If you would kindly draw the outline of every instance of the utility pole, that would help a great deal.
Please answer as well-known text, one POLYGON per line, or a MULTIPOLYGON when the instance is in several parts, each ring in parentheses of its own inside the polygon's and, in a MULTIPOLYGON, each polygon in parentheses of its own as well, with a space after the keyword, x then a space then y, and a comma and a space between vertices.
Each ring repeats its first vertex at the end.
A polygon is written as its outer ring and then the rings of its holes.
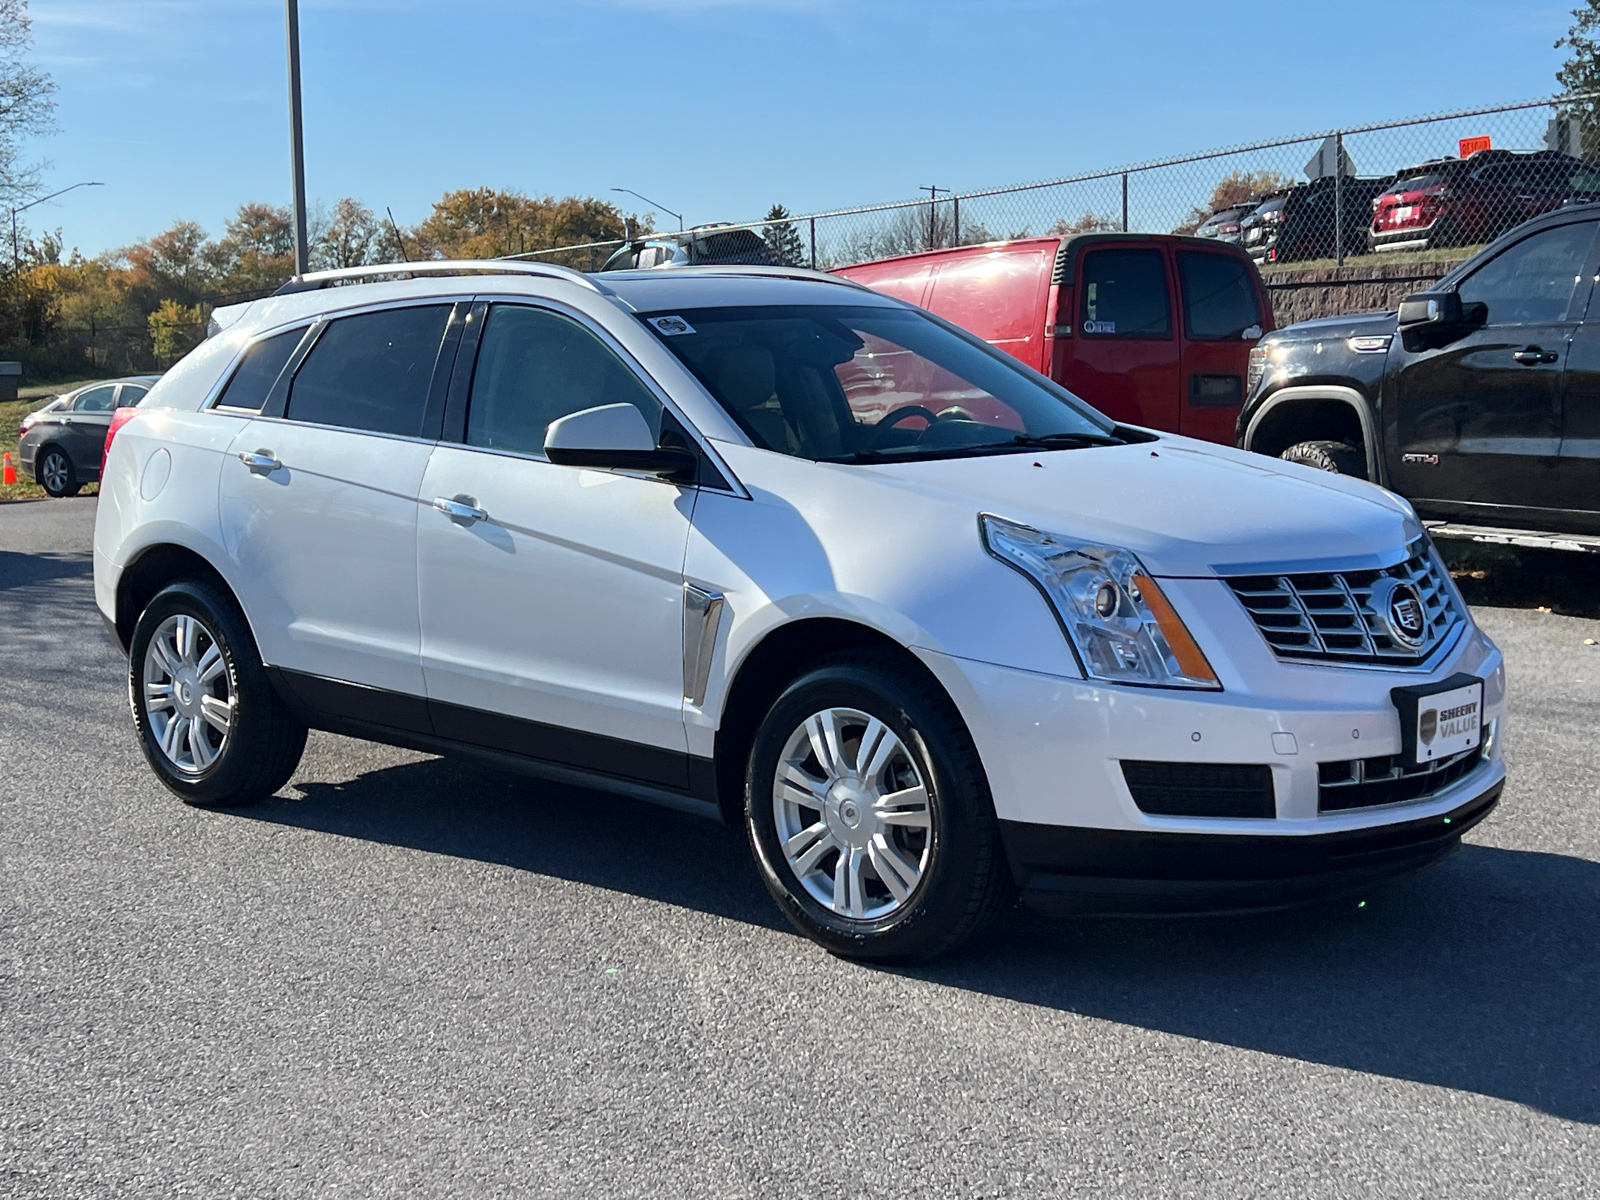
POLYGON ((293 221, 295 272, 296 278, 305 275, 309 265, 303 144, 298 11, 298 0, 285 0, 286 14, 290 106, 293 195, 293 221))
POLYGON ((17 214, 80 187, 93 186, 104 186, 103 182, 95 181, 84 181, 69 186, 23 205, 10 207, 11 236, 13 247, 13 267, 14 273, 20 272, 20 251, 17 219, 17 214))
POLYGON ((681 234, 684 228, 682 214, 677 213, 629 188, 614 187, 609 190, 635 196, 653 207, 658 208, 670 216, 675 217, 678 221, 681 234))
POLYGON ((935 250, 935 220, 937 195, 940 191, 950 195, 951 189, 939 187, 934 185, 921 185, 917 190, 925 190, 930 192, 930 208, 928 242, 928 250, 935 250))

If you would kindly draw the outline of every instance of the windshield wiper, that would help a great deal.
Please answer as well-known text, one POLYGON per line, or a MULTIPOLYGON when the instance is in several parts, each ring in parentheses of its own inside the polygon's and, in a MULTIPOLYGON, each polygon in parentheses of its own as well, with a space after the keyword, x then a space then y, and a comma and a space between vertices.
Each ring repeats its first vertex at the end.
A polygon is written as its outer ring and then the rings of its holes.
POLYGON ((1047 449, 1070 448, 1084 446, 1117 446, 1127 444, 1125 440, 1115 436, 1091 433, 1077 433, 1064 432, 1041 435, 1018 434, 1012 440, 1012 444, 1021 446, 1047 449))

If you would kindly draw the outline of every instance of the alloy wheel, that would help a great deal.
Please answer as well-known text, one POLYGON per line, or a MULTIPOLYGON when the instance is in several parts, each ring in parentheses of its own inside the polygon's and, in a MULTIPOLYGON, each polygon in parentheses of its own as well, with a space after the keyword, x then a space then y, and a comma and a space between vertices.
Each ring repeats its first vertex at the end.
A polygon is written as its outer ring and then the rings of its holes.
POLYGON ((67 487, 70 468, 68 461, 62 453, 52 450, 45 455, 40 465, 40 482, 48 492, 62 492, 67 487))
POLYGON ((840 917, 862 921, 877 920, 895 913, 910 901, 926 871, 934 841, 933 812, 923 774, 899 737, 879 719, 853 708, 828 708, 811 715, 790 734, 776 768, 772 793, 777 835, 789 869, 813 899, 840 917))
POLYGON ((226 661, 214 634, 194 616, 179 614, 164 619, 149 642, 142 669, 142 696, 151 731, 163 756, 181 773, 200 775, 214 764, 226 748, 235 713, 226 661))

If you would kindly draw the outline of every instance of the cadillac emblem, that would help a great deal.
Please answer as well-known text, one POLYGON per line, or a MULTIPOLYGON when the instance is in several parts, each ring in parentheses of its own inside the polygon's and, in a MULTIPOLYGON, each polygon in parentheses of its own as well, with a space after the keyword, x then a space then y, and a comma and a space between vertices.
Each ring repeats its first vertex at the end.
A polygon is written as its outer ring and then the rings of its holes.
POLYGON ((1372 606, 1383 630, 1397 646, 1412 650, 1421 649, 1427 637, 1427 616, 1420 596, 1412 584, 1388 578, 1378 580, 1372 594, 1372 606))

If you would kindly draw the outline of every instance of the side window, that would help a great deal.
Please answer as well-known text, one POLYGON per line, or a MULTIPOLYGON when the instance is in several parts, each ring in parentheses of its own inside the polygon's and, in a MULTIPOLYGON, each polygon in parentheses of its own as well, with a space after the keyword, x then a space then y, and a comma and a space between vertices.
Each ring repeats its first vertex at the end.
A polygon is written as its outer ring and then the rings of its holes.
POLYGON ((492 306, 483 331, 469 400, 466 439, 468 445, 532 454, 542 454, 547 425, 563 416, 599 406, 628 402, 639 409, 655 434, 659 437, 663 406, 630 367, 581 323, 555 312, 526 306, 502 304, 492 306))
POLYGON ((410 436, 421 436, 431 380, 451 309, 449 305, 398 308, 334 320, 318 340, 295 375, 289 395, 286 415, 289 419, 371 432, 410 436))
POLYGON ((116 403, 118 407, 130 407, 137 406, 143 398, 148 394, 149 388, 141 384, 122 384, 116 403))
POLYGON ((217 401, 215 406, 257 411, 262 408, 272 388, 306 331, 300 327, 257 341, 248 348, 242 361, 217 401))
POLYGON ((1595 234, 1597 222, 1589 221, 1558 226, 1530 236, 1508 248, 1463 281, 1457 289, 1463 303, 1482 302, 1488 307, 1487 323, 1495 325, 1536 324, 1563 320, 1595 234))
POLYGON ((106 385, 93 388, 81 394, 71 405, 71 410, 75 412, 106 412, 111 410, 115 405, 116 385, 106 385))
POLYGON ((1215 340, 1238 339, 1253 327, 1259 332, 1261 313, 1251 278, 1252 270, 1247 263, 1231 255, 1180 251, 1177 257, 1186 333, 1193 340, 1215 340))
POLYGON ((1106 249, 1086 253, 1082 269, 1081 333, 1091 337, 1154 338, 1166 339, 1171 335, 1167 281, 1162 252, 1151 249, 1106 249))

